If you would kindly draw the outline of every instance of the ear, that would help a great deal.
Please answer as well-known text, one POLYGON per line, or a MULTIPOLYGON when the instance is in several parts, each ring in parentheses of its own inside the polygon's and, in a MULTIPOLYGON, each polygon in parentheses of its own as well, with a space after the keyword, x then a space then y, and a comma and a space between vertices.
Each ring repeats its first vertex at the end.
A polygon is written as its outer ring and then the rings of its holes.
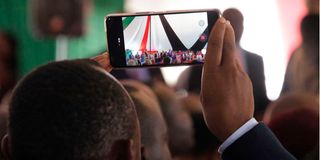
POLYGON ((10 160, 12 159, 12 155, 10 141, 8 134, 7 134, 2 138, 1 145, 1 153, 4 157, 6 160, 10 160))
POLYGON ((110 160, 133 160, 133 156, 132 153, 134 152, 131 147, 133 142, 132 140, 116 140, 118 141, 114 141, 108 154, 107 159, 110 160))

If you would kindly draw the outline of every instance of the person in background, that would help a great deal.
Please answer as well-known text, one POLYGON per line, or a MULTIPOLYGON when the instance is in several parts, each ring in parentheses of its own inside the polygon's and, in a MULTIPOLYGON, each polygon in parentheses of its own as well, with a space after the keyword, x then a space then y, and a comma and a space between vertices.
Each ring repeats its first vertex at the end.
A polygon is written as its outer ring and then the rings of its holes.
MULTIPOLYGON (((242 36, 243 30, 243 21, 244 19, 242 13, 238 10, 234 8, 229 8, 224 11, 223 15, 231 24, 234 29, 235 35, 236 55, 240 62, 240 64, 248 75, 252 82, 253 88, 255 108, 255 117, 260 120, 263 114, 263 113, 270 101, 269 100, 266 94, 265 80, 264 71, 264 66, 262 57, 258 55, 245 50, 241 47, 240 42, 242 36)), ((189 92, 199 94, 200 90, 200 85, 202 70, 202 66, 194 66, 196 67, 191 67, 185 70, 181 75, 178 80, 176 88, 179 89, 185 89, 189 92)))
POLYGON ((282 95, 293 92, 308 94, 313 95, 317 97, 319 96, 319 36, 318 38, 319 32, 319 14, 309 14, 302 19, 301 25, 302 43, 292 54, 288 63, 283 84, 281 94, 282 95))
POLYGON ((215 24, 210 34, 206 56, 203 67, 203 72, 201 82, 201 101, 203 108, 203 112, 204 118, 209 129, 222 143, 218 150, 224 160, 246 159, 247 160, 271 160, 275 159, 290 160, 295 159, 281 144, 265 124, 259 123, 253 118, 254 108, 254 101, 251 81, 241 65, 236 55, 237 49, 235 41, 235 37, 233 29, 230 23, 226 19, 222 17, 215 24))
MULTIPOLYGON (((317 147, 319 143, 319 101, 313 96, 307 94, 297 93, 290 93, 280 97, 280 98, 275 101, 271 103, 264 115, 264 121, 276 135, 287 150, 294 155, 297 159, 302 159, 305 157, 317 147)), ((317 156, 320 152, 317 150, 317 156)))
MULTIPOLYGON (((315 148, 319 145, 319 114, 310 109, 306 108, 294 108, 296 109, 289 110, 272 119, 271 120, 268 125, 273 132, 286 149, 293 155, 298 159, 302 159, 315 148)), ((318 154, 319 156, 319 151, 318 154)))
POLYGON ((157 100, 156 96, 151 89, 147 86, 137 81, 131 80, 123 80, 121 82, 129 93, 135 105, 140 125, 141 133, 141 144, 143 147, 141 155, 145 160, 171 160, 171 154, 169 150, 168 139, 167 126, 163 117, 160 106, 157 100))
POLYGON ((183 155, 179 155, 178 157, 175 157, 175 160, 219 160, 220 156, 218 152, 218 148, 221 143, 210 131, 207 126, 204 120, 202 112, 202 107, 199 96, 195 94, 190 94, 187 96, 179 99, 181 100, 182 106, 186 109, 188 113, 190 113, 192 120, 194 132, 194 144, 191 151, 190 152, 183 155))
POLYGON ((14 86, 17 80, 18 73, 17 66, 17 57, 16 53, 17 47, 17 43, 14 37, 11 35, 7 33, 0 30, 0 104, 5 95, 9 93, 10 91, 14 86))
POLYGON ((1 150, 7 160, 14 159, 52 160, 63 159, 68 160, 77 159, 83 159, 100 160, 104 159, 113 160, 140 160, 140 130, 133 102, 127 92, 120 83, 93 61, 87 60, 78 60, 74 61, 65 61, 49 63, 36 69, 23 78, 14 90, 10 104, 9 117, 9 132, 2 140, 1 150))
POLYGON ((263 118, 263 122, 267 124, 270 123, 271 119, 273 119, 286 112, 290 110, 302 108, 305 108, 311 110, 316 113, 319 113, 319 102, 317 98, 311 95, 300 93, 289 93, 280 97, 275 101, 271 103, 270 103, 265 113, 263 118))
MULTIPOLYGON (((18 74, 17 63, 17 43, 14 37, 10 34, 0 30, 0 140, 7 132, 8 114, 8 110, 9 102, 11 95, 11 91, 16 83, 18 74)), ((0 160, 2 156, 0 153, 0 160)))
POLYGON ((182 154, 188 153, 192 148, 194 144, 194 140, 193 138, 194 134, 191 116, 186 110, 184 110, 176 94, 173 89, 169 87, 162 82, 155 82, 152 88, 156 95, 160 103, 161 110, 168 127, 169 139, 169 145, 171 153, 175 157, 182 154))
POLYGON ((240 42, 242 35, 244 27, 243 24, 244 18, 241 12, 237 9, 233 8, 229 8, 224 11, 222 15, 230 22, 234 30, 235 34, 235 41, 237 49, 236 51, 236 55, 240 62, 240 63, 248 75, 252 83, 253 89, 255 109, 255 114, 258 118, 262 116, 266 108, 269 103, 269 99, 267 98, 266 91, 265 82, 264 69, 264 65, 262 57, 256 54, 250 52, 246 50, 241 47, 240 42))

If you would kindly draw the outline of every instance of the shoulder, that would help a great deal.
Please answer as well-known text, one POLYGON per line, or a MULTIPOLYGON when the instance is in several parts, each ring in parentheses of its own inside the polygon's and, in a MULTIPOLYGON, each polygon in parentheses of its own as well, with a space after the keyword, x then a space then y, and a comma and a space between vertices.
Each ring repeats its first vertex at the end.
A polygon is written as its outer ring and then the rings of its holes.
POLYGON ((255 53, 242 49, 241 48, 241 52, 247 56, 248 57, 257 58, 258 59, 262 59, 262 56, 259 55, 255 53))

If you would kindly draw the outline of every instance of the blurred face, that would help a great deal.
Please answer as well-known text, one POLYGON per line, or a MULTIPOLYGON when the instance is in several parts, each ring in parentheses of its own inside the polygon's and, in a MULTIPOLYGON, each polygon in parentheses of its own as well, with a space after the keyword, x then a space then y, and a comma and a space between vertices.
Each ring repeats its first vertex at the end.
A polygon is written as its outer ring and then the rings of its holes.
POLYGON ((161 109, 167 123, 168 129, 170 150, 174 155, 182 153, 189 152, 193 146, 194 142, 193 133, 193 129, 191 117, 182 107, 181 103, 178 99, 174 90, 166 85, 162 83, 155 83, 153 88, 158 97, 157 97, 161 103, 161 109))
POLYGON ((154 140, 154 143, 149 146, 145 146, 145 152, 144 156, 146 160, 171 160, 171 154, 169 148, 168 142, 168 138, 167 127, 163 118, 159 113, 158 120, 155 120, 155 122, 157 121, 158 122, 154 124, 153 133, 152 135, 154 140))
POLYGON ((133 143, 131 147, 132 154, 134 158, 134 160, 140 160, 141 158, 141 141, 140 128, 138 120, 138 119, 137 117, 135 122, 136 124, 135 130, 135 134, 133 138, 133 143))
POLYGON ((168 138, 167 127, 160 108, 155 95, 150 88, 143 84, 136 81, 125 80, 121 82, 128 87, 132 87, 136 89, 136 91, 131 91, 130 94, 134 101, 138 103, 136 105, 141 127, 142 125, 141 132, 142 136, 141 140, 144 147, 143 154, 144 159, 149 160, 171 160, 171 154, 169 150, 168 143, 168 138))
POLYGON ((182 152, 186 152, 193 147, 194 142, 193 137, 193 126, 191 118, 189 114, 179 106, 178 108, 178 106, 176 107, 178 111, 176 113, 174 126, 174 130, 172 130, 174 136, 170 138, 170 145, 172 145, 172 147, 177 149, 181 149, 182 152))

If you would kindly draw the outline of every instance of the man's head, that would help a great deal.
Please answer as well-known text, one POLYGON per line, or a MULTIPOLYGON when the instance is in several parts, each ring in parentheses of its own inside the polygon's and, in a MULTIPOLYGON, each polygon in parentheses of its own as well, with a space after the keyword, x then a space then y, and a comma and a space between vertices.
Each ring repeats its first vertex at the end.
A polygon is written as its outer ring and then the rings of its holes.
POLYGON ((136 81, 126 80, 121 82, 125 87, 134 101, 141 128, 141 142, 144 148, 142 155, 147 160, 171 160, 171 154, 169 150, 168 143, 168 138, 167 127, 164 119, 158 102, 155 95, 152 90, 143 84, 136 81))
POLYGON ((319 113, 309 108, 299 107, 301 108, 293 108, 282 113, 272 118, 268 125, 273 132, 277 137, 283 146, 292 154, 298 159, 302 159, 310 152, 319 145, 319 113))
POLYGON ((238 9, 232 8, 228 8, 230 9, 226 9, 223 13, 223 17, 228 20, 229 20, 234 30, 235 34, 235 39, 237 46, 238 44, 239 46, 243 31, 243 21, 244 19, 242 14, 238 9))
POLYGON ((139 127, 136 114, 133 103, 129 96, 120 83, 111 76, 96 65, 85 61, 64 61, 51 63, 40 67, 32 72, 23 79, 15 89, 13 94, 9 112, 10 116, 9 121, 9 135, 2 140, 2 150, 9 158, 18 159, 89 159, 95 160, 104 159, 140 159, 139 127))
MULTIPOLYGON (((319 14, 309 14, 304 17, 301 22, 301 31, 303 42, 303 46, 306 54, 313 59, 319 60, 319 37, 314 35, 319 35, 319 14)), ((319 62, 320 61, 316 62, 319 63, 319 62)))
POLYGON ((173 157, 190 152, 194 144, 194 133, 192 121, 190 114, 184 109, 176 94, 174 90, 165 84, 161 82, 156 82, 153 87, 153 89, 156 94, 160 104, 161 110, 163 114, 166 123, 168 127, 169 143, 170 150, 173 155, 173 157))

